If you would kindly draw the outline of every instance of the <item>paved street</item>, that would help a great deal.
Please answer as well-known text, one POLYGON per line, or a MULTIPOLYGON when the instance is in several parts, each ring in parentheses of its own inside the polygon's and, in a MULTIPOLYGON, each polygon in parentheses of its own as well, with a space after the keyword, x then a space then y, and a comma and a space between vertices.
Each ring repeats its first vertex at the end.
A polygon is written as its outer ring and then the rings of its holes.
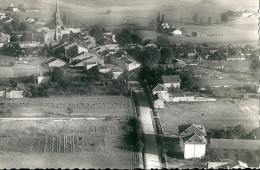
POLYGON ((158 146, 157 145, 155 135, 155 131, 152 123, 151 108, 150 109, 147 99, 148 101, 148 99, 145 93, 142 91, 143 92, 136 93, 138 104, 138 106, 137 107, 140 114, 140 117, 142 125, 142 130, 144 134, 144 161, 145 167, 146 169, 157 168, 159 169, 162 168, 160 163, 158 146))

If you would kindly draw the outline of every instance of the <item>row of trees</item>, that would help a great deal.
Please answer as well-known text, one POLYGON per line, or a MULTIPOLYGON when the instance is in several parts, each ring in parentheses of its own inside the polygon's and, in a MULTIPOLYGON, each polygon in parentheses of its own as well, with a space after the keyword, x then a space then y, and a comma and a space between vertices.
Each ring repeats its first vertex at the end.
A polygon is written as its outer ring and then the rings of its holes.
MULTIPOLYGON (((193 20, 195 24, 203 24, 203 18, 198 19, 200 18, 199 17, 197 13, 194 13, 193 17, 192 15, 192 20, 193 20)), ((222 13, 220 19, 221 23, 227 23, 229 20, 228 14, 224 13, 222 13)), ((208 25, 212 25, 213 23, 212 17, 208 17, 207 22, 208 25)), ((219 19, 216 19, 216 24, 219 24, 219 19)), ((183 20, 184 19, 180 18, 180 22, 183 22, 183 20)))

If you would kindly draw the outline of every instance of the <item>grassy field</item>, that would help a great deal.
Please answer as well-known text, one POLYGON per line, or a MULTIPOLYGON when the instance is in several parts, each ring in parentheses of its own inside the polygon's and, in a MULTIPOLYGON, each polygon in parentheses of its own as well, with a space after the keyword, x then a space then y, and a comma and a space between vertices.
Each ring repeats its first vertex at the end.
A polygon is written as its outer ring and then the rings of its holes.
POLYGON ((46 98, 28 99, 28 98, 6 101, 3 106, 1 106, 2 110, 9 110, 7 114, 2 114, 2 117, 69 117, 67 116, 74 117, 92 117, 96 118, 115 117, 125 117, 134 115, 133 105, 131 99, 126 97, 114 96, 105 96, 101 97, 78 97, 72 98, 74 97, 58 98, 46 98), (68 115, 67 108, 71 108, 70 115, 68 115))
POLYGON ((224 128, 228 126, 234 126, 239 124, 243 125, 249 132, 259 126, 258 109, 258 100, 247 100, 245 101, 238 101, 236 104, 229 101, 220 101, 209 103, 190 103, 168 104, 167 103, 166 108, 158 111, 163 128, 166 135, 178 135, 178 126, 182 125, 193 124, 191 123, 197 124, 201 124, 205 126, 206 130, 216 129, 220 129, 224 128))

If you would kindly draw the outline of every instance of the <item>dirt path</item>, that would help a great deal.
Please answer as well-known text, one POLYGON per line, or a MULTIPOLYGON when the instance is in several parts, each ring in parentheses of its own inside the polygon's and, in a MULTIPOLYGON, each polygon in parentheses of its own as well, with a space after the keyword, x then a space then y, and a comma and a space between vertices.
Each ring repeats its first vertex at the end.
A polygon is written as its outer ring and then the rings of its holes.
POLYGON ((140 92, 136 94, 138 103, 138 110, 140 113, 140 117, 142 124, 142 130, 144 134, 144 159, 145 169, 157 168, 160 169, 162 168, 160 163, 158 146, 157 145, 155 136, 155 132, 152 121, 151 112, 151 107, 150 109, 147 99, 148 101, 148 99, 144 92, 140 92))

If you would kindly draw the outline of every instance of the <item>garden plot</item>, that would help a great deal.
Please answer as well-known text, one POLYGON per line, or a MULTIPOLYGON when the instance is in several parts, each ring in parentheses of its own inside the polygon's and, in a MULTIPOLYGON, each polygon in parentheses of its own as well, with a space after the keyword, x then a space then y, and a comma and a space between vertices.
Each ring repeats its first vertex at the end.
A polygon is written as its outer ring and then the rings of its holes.
MULTIPOLYGON (((2 163, 10 168, 12 161, 6 158, 11 154, 14 160, 18 159, 22 153, 26 157, 35 156, 35 167, 41 167, 45 161, 52 161, 43 167, 55 167, 59 165, 57 161, 78 155, 78 159, 73 159, 69 161, 66 168, 74 168, 82 166, 96 168, 106 167, 115 168, 138 168, 141 162, 141 157, 136 153, 132 152, 132 148, 126 141, 125 137, 132 128, 127 125, 127 121, 111 119, 113 120, 67 120, 63 121, 49 120, 0 120, 0 152, 4 154, 0 156, 2 160, 6 160, 2 163), (85 157, 81 157, 83 154, 90 159, 85 160, 85 157), (102 158, 98 157, 103 154, 102 158)), ((31 166, 26 164, 26 161, 22 162, 18 162, 16 168, 24 165, 31 166)))
POLYGON ((112 116, 132 116, 134 113, 133 104, 130 98, 114 96, 108 96, 104 97, 89 97, 67 98, 48 98, 26 99, 20 99, 7 101, 2 108, 3 109, 9 110, 10 113, 7 115, 2 115, 2 117, 57 117, 69 117, 67 116, 74 117, 97 117, 102 118, 112 116), (71 110, 68 112, 68 108, 71 110))
POLYGON ((158 111, 164 132, 167 135, 178 135, 178 126, 182 125, 193 124, 200 124, 205 126, 206 130, 218 129, 222 129, 228 126, 243 125, 247 131, 251 131, 259 126, 258 110, 257 105, 258 107, 258 100, 250 100, 246 101, 239 101, 235 103, 228 101, 219 101, 210 103, 206 102, 196 103, 189 103, 167 104, 164 109, 158 111), (248 106, 251 110, 246 109, 248 106))

